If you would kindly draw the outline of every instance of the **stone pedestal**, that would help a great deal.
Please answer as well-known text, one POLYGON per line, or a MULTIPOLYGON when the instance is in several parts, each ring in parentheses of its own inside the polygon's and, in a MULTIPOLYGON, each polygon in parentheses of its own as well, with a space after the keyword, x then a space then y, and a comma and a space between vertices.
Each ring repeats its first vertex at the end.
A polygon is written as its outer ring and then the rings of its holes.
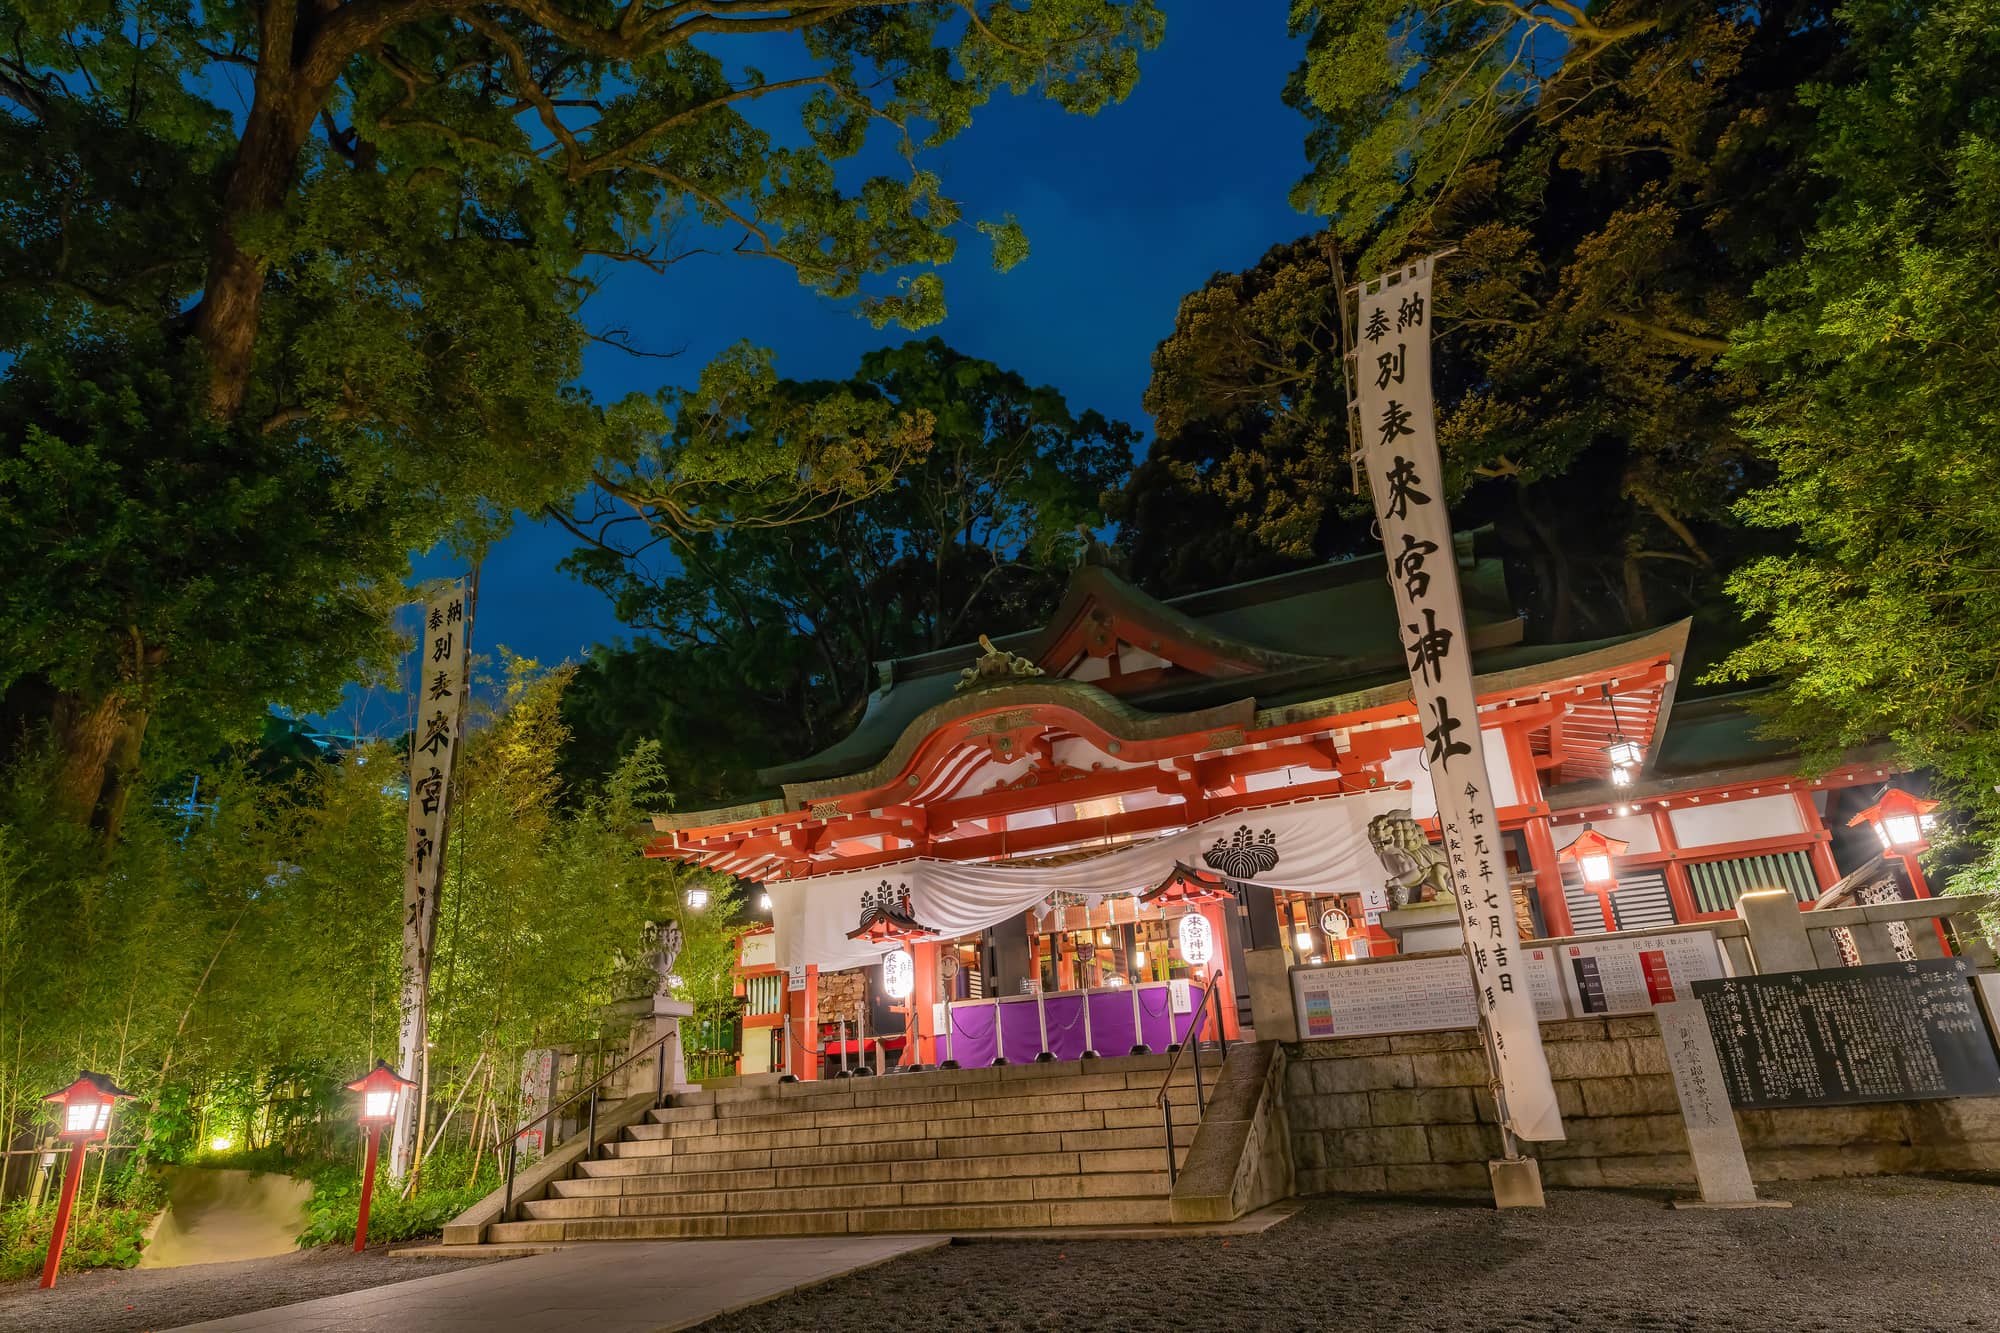
POLYGON ((1299 1039, 1286 959, 1283 948, 1258 948, 1246 951, 1244 965, 1250 994, 1251 1012, 1257 1039, 1290 1042, 1299 1039))
POLYGON ((1748 928, 1750 950, 1759 973, 1813 970, 1821 966, 1814 954, 1798 903, 1790 891, 1785 889, 1747 891, 1738 898, 1736 911, 1748 928))
POLYGON ((1457 903, 1441 900, 1403 908, 1385 910, 1380 917, 1380 926, 1397 944, 1398 952, 1405 953, 1458 949, 1463 946, 1463 928, 1457 903))
POLYGON ((1488 1165, 1496 1208, 1542 1208, 1545 1203, 1538 1163, 1534 1158, 1490 1159, 1488 1165))
POLYGON ((649 1054, 637 1060, 613 1080, 619 1095, 631 1095, 655 1088, 656 1080, 665 1094, 689 1090, 680 1030, 680 1019, 691 1016, 694 1008, 690 1003, 653 995, 619 1003, 620 1008, 635 1015, 627 1045, 628 1058, 645 1050, 663 1037, 667 1038, 659 1053, 664 1059, 664 1077, 657 1075, 655 1055, 649 1054))

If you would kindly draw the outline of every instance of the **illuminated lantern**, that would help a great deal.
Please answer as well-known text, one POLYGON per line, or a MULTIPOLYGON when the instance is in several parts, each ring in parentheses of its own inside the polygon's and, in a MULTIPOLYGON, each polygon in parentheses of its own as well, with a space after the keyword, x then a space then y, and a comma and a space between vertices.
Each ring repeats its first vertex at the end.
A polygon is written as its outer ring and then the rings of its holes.
POLYGON ((900 949, 884 955, 882 962, 882 976, 884 991, 890 999, 900 1001, 908 998, 914 990, 914 961, 908 952, 900 949))
POLYGON ((1643 751, 1638 743, 1621 737, 1615 737, 1607 748, 1606 754, 1610 763, 1616 768, 1636 769, 1642 761, 1643 751))
POLYGON ((1300 952, 1310 952, 1313 946, 1313 938, 1310 929, 1302 927, 1295 932, 1295 945, 1300 952))
POLYGON ((359 1254, 365 1247, 382 1130, 395 1119, 403 1090, 415 1085, 388 1066, 385 1061, 378 1060, 376 1067, 362 1078, 346 1085, 349 1090, 360 1094, 361 1101, 356 1120, 368 1134, 368 1148, 358 1212, 354 1251, 359 1254))
POLYGON ((1192 966, 1198 967, 1208 963, 1213 955, 1213 931, 1206 917, 1198 912, 1189 912, 1179 917, 1178 938, 1180 952, 1184 960, 1192 966))
POLYGON ((42 1099, 58 1105, 59 1127, 56 1137, 72 1145, 64 1176, 62 1192, 40 1283, 41 1288, 53 1288, 83 1166, 87 1145, 107 1139, 112 1110, 118 1100, 133 1096, 102 1075, 85 1071, 71 1085, 42 1099))
POLYGON ((684 891, 684 901, 687 907, 693 910, 702 910, 708 905, 710 898, 710 892, 706 887, 696 886, 691 886, 684 891))
POLYGON ((1889 788, 1875 804, 1855 815, 1849 822, 1850 828, 1866 823, 1874 830, 1883 850, 1901 855, 1908 855, 1922 850, 1928 845, 1926 833, 1935 823, 1934 810, 1938 802, 1919 798, 1899 789, 1889 788))
POLYGON ((1602 910, 1606 930, 1618 930, 1611 896, 1618 886, 1613 863, 1616 857, 1623 854, 1629 845, 1626 841, 1608 838, 1598 833, 1587 823, 1579 837, 1559 853, 1558 859, 1574 862, 1577 866, 1585 888, 1597 898, 1602 910))

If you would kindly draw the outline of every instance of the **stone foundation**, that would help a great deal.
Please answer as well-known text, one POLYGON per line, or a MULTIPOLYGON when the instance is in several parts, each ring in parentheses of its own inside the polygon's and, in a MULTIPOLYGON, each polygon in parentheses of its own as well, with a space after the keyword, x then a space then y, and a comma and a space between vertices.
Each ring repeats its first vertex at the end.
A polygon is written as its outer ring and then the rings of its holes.
MULTIPOLYGON (((1299 1192, 1490 1192, 1487 1162, 1502 1152, 1479 1034, 1466 1031, 1299 1042, 1288 1047, 1283 1097, 1299 1192)), ((1523 1144, 1523 1152, 1540 1160, 1544 1184, 1553 1187, 1662 1187, 1692 1189, 1696 1180, 1656 1020, 1641 1016, 1544 1023, 1542 1033, 1568 1137, 1563 1143, 1523 1144)), ((2000 1168, 2000 1097, 1736 1112, 1753 1178, 1775 1180, 2000 1168)))

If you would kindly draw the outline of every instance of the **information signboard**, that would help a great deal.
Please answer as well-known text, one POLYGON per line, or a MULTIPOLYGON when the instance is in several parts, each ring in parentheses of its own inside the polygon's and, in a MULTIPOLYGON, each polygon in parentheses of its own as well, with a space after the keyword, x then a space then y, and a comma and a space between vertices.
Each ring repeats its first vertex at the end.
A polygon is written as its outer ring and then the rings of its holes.
POLYGON ((1723 978, 1726 973, 1716 938, 1706 930, 1667 934, 1602 938, 1559 946, 1562 978, 1570 1009, 1578 1017, 1646 1012, 1656 1005, 1691 997, 1693 983, 1723 978))
POLYGON ((1738 1107, 1803 1106, 2000 1094, 2000 1061, 1974 993, 1972 968, 1964 959, 1931 959, 1733 978, 1695 983, 1716 1043, 1731 1102, 1738 1107))
MULTIPOLYGON (((1479 1024, 1470 967, 1462 953, 1454 952, 1293 970, 1291 978, 1300 1034, 1308 1039, 1474 1028, 1479 1024)), ((1539 1021, 1557 1021, 1567 1017, 1550 949, 1524 949, 1525 975, 1539 1021)))

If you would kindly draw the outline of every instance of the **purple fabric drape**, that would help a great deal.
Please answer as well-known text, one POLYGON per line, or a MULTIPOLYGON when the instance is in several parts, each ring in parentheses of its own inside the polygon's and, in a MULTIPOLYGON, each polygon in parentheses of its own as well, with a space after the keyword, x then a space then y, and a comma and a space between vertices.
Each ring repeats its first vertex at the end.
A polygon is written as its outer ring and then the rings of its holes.
POLYGON ((994 1009, 991 1003, 952 1005, 950 1013, 952 1028, 951 1039, 948 1046, 949 1056, 967 1069, 989 1065, 998 1051, 994 1009))
POLYGON ((1104 1056, 1121 1056, 1127 1054, 1135 1041, 1131 996, 1128 990, 1119 988, 1113 990, 1094 992, 1089 995, 1092 1035, 1097 1051, 1104 1056))
POLYGON ((1034 998, 1024 998, 1000 1004, 1000 1029, 1002 1052, 1010 1063, 1028 1063, 1033 1061, 1041 1049, 1040 1023, 1034 998))
POLYGON ((1141 1029, 1145 1035, 1143 1039, 1155 1052, 1164 1051, 1175 1039, 1170 990, 1166 984, 1142 986, 1138 989, 1141 1029))
POLYGON ((1059 1060, 1079 1060, 1085 1047, 1083 1015, 1085 996, 1077 993, 1061 993, 1047 996, 1045 1000, 1049 1047, 1059 1060))

